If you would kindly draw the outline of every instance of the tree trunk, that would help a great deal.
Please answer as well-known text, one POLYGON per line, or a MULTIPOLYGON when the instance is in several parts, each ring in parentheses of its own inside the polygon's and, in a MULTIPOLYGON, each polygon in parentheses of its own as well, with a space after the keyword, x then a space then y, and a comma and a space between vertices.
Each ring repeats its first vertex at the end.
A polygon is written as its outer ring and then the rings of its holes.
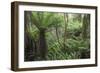
POLYGON ((89 34, 88 31, 87 31, 90 24, 90 20, 88 15, 84 15, 83 20, 83 25, 82 36, 84 40, 87 38, 87 34, 89 34))
POLYGON ((63 47, 59 39, 59 36, 57 24, 56 23, 56 28, 55 26, 56 32, 57 40, 61 48, 63 48, 63 47))
POLYGON ((24 48, 25 54, 24 55, 25 59, 24 57, 25 61, 34 61, 36 58, 36 51, 37 53, 36 49, 37 49, 36 43, 34 39, 35 38, 30 37, 30 35, 28 31, 27 32, 28 27, 32 25, 32 21, 30 24, 31 19, 30 21, 31 17, 31 12, 29 11, 25 11, 25 16, 24 14, 25 18, 24 17, 25 22, 24 20, 25 24, 24 29, 25 27, 24 32, 24 48))
POLYGON ((28 42, 29 44, 29 39, 26 29, 27 29, 28 21, 29 17, 28 19, 28 12, 25 12, 24 15, 25 16, 24 19, 25 24, 23 25, 25 25, 24 28, 25 28, 24 31, 24 53, 25 51, 24 56, 24 60, 26 61, 30 60, 28 58, 29 55, 27 54, 29 53, 28 50, 29 45, 28 42))
POLYGON ((66 44, 67 39, 66 35, 67 37, 67 32, 68 20, 68 14, 64 13, 64 19, 65 23, 64 36, 64 49, 66 49, 66 44))
POLYGON ((39 41, 39 43, 40 55, 41 60, 46 60, 47 52, 47 47, 45 34, 45 30, 40 30, 39 38, 40 36, 39 41))
POLYGON ((87 25, 88 23, 87 28, 87 37, 90 38, 90 14, 88 14, 87 17, 87 25))

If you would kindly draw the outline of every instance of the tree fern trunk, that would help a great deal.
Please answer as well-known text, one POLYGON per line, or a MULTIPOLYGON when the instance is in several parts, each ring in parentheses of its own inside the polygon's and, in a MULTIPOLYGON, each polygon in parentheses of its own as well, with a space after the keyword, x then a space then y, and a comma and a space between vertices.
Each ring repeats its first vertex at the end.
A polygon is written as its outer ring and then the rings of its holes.
POLYGON ((39 41, 40 41, 39 44, 40 52, 40 56, 41 60, 46 60, 47 51, 47 47, 45 34, 45 30, 40 30, 39 38, 40 36, 39 41))

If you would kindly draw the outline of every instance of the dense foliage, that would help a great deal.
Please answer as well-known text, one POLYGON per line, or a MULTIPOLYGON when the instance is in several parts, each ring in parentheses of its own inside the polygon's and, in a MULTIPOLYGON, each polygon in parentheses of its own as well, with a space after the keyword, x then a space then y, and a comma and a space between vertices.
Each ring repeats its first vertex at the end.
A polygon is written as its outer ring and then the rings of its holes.
POLYGON ((89 58, 90 56, 90 15, 88 14, 84 14, 66 13, 62 13, 44 12, 37 12, 25 11, 25 61, 49 60, 56 60, 73 59, 80 59, 89 58))

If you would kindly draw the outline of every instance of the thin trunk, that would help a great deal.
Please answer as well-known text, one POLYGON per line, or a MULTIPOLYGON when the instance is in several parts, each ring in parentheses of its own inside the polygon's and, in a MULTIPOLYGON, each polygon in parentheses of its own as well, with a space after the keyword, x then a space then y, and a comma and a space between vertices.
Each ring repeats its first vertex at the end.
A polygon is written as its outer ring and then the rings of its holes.
POLYGON ((57 40, 61 48, 62 47, 63 49, 63 47, 59 39, 58 28, 56 25, 56 32, 57 40))
POLYGON ((24 29, 25 27, 24 32, 24 42, 25 40, 24 45, 24 52, 25 50, 24 56, 24 60, 27 61, 28 59, 28 47, 29 45, 28 44, 29 38, 27 33, 26 32, 27 27, 28 23, 28 16, 26 11, 24 15, 25 16, 24 21, 25 22, 24 26, 25 24, 24 29))
POLYGON ((88 14, 87 17, 87 25, 88 23, 87 28, 87 37, 90 38, 90 14, 88 14))
POLYGON ((83 20, 83 27, 81 28, 83 28, 82 32, 82 36, 84 40, 87 38, 87 32, 88 24, 88 20, 87 15, 84 15, 83 20))
POLYGON ((66 46, 67 39, 66 35, 67 37, 67 32, 68 20, 68 14, 64 13, 64 18, 65 24, 64 37, 64 49, 66 49, 66 46))

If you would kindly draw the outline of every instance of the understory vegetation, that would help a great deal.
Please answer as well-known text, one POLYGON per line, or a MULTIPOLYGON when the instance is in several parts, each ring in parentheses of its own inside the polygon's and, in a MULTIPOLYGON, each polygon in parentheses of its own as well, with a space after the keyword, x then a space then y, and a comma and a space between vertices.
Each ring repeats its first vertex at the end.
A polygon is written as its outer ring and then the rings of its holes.
POLYGON ((25 50, 24 59, 26 61, 33 61, 50 60, 61 60, 78 59, 83 59, 90 58, 90 16, 89 14, 71 13, 64 13, 46 12, 41 12, 29 11, 25 11, 24 15, 25 17, 24 24, 25 22, 24 37, 24 46, 25 50))

